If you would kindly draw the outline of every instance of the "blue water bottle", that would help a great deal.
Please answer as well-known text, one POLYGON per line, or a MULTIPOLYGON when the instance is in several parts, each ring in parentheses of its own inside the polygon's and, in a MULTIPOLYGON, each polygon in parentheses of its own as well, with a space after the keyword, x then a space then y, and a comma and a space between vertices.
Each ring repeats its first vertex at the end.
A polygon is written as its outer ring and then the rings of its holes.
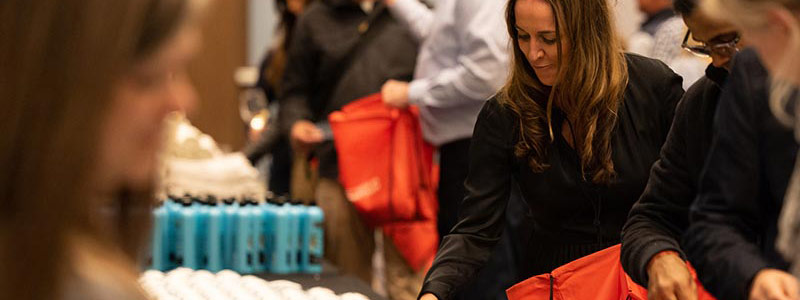
POLYGON ((258 203, 254 198, 249 201, 252 203, 250 207, 251 211, 251 233, 253 237, 254 243, 252 250, 253 262, 253 273, 261 273, 266 271, 266 258, 264 255, 264 249, 266 246, 266 239, 264 231, 265 224, 264 213, 261 203, 258 203))
POLYGON ((275 224, 277 213, 274 198, 268 197, 262 205, 260 206, 262 210, 262 232, 264 236, 265 244, 261 251, 262 251, 261 255, 264 259, 264 267, 265 271, 272 271, 273 254, 275 250, 275 224))
POLYGON ((222 209, 223 222, 222 237, 222 246, 223 268, 228 269, 233 268, 233 250, 235 242, 235 228, 237 212, 239 205, 235 198, 231 197, 223 199, 224 205, 222 209))
POLYGON ((251 233, 251 215, 250 204, 248 201, 244 201, 239 207, 236 213, 234 231, 235 240, 233 250, 233 269, 238 272, 247 274, 253 272, 252 267, 253 259, 252 254, 253 242, 253 237, 251 233))
POLYGON ((322 272, 322 263, 324 252, 324 231, 323 227, 324 219, 324 212, 317 206, 315 201, 312 201, 310 206, 307 209, 306 227, 308 231, 306 245, 304 245, 308 250, 308 263, 302 272, 309 273, 318 274, 322 272))
POLYGON ((303 202, 302 200, 296 199, 292 201, 294 210, 299 214, 298 225, 298 232, 296 254, 297 268, 298 272, 305 272, 309 262, 308 257, 309 251, 308 244, 309 236, 308 238, 309 230, 307 224, 309 219, 307 206, 303 202))
POLYGON ((223 213, 216 197, 211 196, 207 199, 208 207, 208 220, 206 252, 208 261, 206 268, 212 272, 217 272, 224 269, 223 258, 223 213))
POLYGON ((168 200, 166 200, 153 210, 153 216, 154 222, 152 240, 152 263, 151 267, 157 270, 164 271, 168 270, 170 266, 169 257, 168 240, 169 220, 169 216, 167 208, 167 204, 168 200))
POLYGON ((193 198, 193 202, 192 206, 195 210, 196 227, 195 232, 195 254, 197 258, 197 265, 195 269, 207 269, 208 259, 207 247, 208 243, 209 212, 208 197, 201 198, 197 197, 193 198))
POLYGON ((192 197, 183 197, 180 210, 179 220, 177 228, 180 231, 177 235, 176 247, 178 255, 178 261, 179 265, 187 268, 196 269, 198 265, 197 257, 196 236, 197 222, 195 214, 196 207, 192 206, 192 197))
POLYGON ((180 266, 182 263, 182 233, 180 227, 181 221, 182 197, 170 197, 170 200, 164 203, 167 210, 168 227, 166 243, 167 242, 166 250, 168 251, 168 264, 167 269, 173 269, 180 266))
POLYGON ((300 265, 302 249, 302 230, 303 210, 300 208, 298 200, 290 200, 285 206, 287 207, 290 217, 290 249, 292 257, 290 263, 291 272, 300 272, 300 265))
POLYGON ((288 208, 285 197, 280 197, 275 200, 275 205, 273 209, 274 213, 274 250, 272 253, 271 268, 270 272, 278 274, 287 274, 293 272, 291 262, 293 259, 293 255, 290 244, 292 240, 290 236, 291 230, 290 214, 288 208))

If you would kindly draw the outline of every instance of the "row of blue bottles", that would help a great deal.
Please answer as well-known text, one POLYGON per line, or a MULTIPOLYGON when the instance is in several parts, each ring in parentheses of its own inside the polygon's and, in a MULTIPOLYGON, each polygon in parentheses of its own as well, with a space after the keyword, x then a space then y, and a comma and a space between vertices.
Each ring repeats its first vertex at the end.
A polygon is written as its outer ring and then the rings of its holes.
POLYGON ((282 273, 320 273, 323 250, 323 233, 322 224, 324 217, 322 211, 316 205, 307 206, 288 201, 285 197, 269 199, 263 204, 247 198, 240 201, 230 198, 219 201, 212 196, 203 199, 187 196, 177 198, 172 196, 153 211, 154 221, 151 265, 152 269, 167 270, 180 266, 196 269, 206 269, 213 271, 232 269, 241 273, 259 273, 263 272, 282 273))

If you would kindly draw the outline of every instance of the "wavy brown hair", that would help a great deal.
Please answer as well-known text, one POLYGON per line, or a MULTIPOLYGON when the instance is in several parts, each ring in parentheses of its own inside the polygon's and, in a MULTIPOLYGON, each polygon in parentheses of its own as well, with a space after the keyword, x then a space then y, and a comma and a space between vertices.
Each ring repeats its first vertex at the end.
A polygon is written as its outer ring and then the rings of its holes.
POLYGON ((555 84, 550 88, 540 82, 519 45, 515 8, 518 0, 510 0, 507 7, 506 20, 513 47, 511 74, 507 83, 498 94, 498 101, 517 115, 519 122, 519 140, 514 148, 516 156, 527 160, 534 172, 542 172, 548 167, 546 160, 546 146, 554 140, 552 117, 552 108, 554 104, 562 110, 573 126, 575 141, 574 147, 578 153, 584 178, 588 175, 594 183, 610 183, 616 175, 611 155, 611 139, 617 120, 617 112, 625 91, 628 79, 626 59, 620 43, 615 33, 609 5, 606 0, 546 0, 551 6, 555 19, 558 48, 559 71, 555 84), (566 42, 570 46, 566 53, 562 53, 562 45, 566 42))

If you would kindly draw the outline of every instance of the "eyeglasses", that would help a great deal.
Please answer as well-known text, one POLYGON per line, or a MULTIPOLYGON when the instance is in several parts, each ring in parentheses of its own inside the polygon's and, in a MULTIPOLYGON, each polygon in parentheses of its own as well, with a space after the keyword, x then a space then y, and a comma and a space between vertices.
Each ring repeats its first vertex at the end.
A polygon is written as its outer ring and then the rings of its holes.
POLYGON ((740 36, 738 34, 734 34, 735 36, 733 39, 727 42, 707 44, 697 45, 690 45, 688 44, 691 33, 691 31, 687 31, 686 35, 683 40, 681 47, 686 50, 695 55, 703 57, 709 57, 713 53, 717 55, 724 56, 731 56, 738 51, 737 45, 740 40, 740 36))

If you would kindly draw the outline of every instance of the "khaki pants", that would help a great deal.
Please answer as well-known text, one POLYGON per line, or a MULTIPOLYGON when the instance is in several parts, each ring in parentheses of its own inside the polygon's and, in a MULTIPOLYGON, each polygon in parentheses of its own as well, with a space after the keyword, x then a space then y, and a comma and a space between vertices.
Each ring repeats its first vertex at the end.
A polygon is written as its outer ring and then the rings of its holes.
POLYGON ((302 200, 303 203, 310 203, 315 196, 315 190, 318 180, 318 172, 309 165, 307 153, 295 151, 293 157, 291 170, 290 193, 292 198, 302 200))
MULTIPOLYGON (((345 274, 353 275, 368 283, 372 282, 373 276, 372 256, 376 246, 373 231, 364 224, 354 207, 346 197, 342 186, 334 180, 320 178, 316 190, 318 204, 325 214, 324 226, 325 234, 325 258, 338 267, 341 272, 345 274)), ((383 243, 384 249, 386 288, 391 300, 414 300, 421 288, 425 272, 414 272, 406 263, 390 239, 386 238, 383 243)))

